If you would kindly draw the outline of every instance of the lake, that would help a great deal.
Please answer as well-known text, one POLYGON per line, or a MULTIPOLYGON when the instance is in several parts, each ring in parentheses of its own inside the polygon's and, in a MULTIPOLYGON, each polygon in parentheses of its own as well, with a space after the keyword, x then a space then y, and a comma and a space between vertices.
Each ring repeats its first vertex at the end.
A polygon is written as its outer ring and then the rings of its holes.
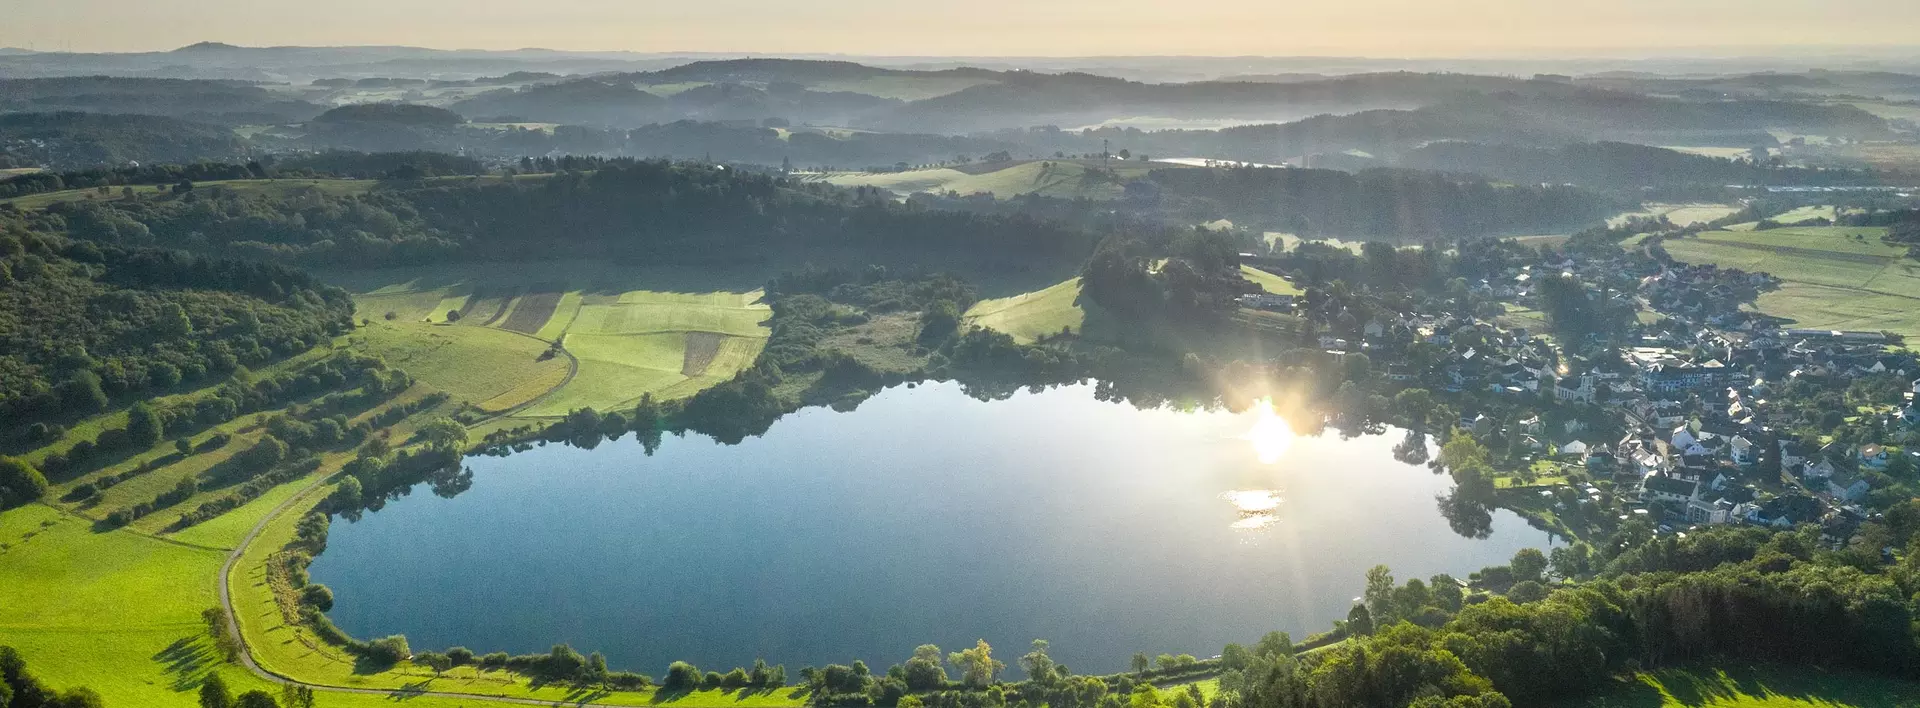
POLYGON ((1069 386, 988 403, 967 398, 956 383, 885 390, 850 413, 812 407, 780 419, 765 436, 727 447, 700 436, 668 437, 651 458, 631 436, 587 450, 555 444, 504 457, 471 457, 472 488, 450 500, 420 489, 351 524, 338 518, 311 575, 335 590, 334 621, 358 638, 404 633, 417 651, 460 645, 478 651, 543 652, 554 642, 607 654, 611 665, 660 676, 673 659, 721 670, 762 657, 790 668, 863 659, 878 672, 928 642, 953 651, 984 637, 1011 667, 1033 638, 1049 639, 1054 658, 1081 673, 1124 671, 1133 652, 1215 655, 1228 642, 1249 643, 1275 628, 1301 638, 1345 616, 1371 565, 1387 564, 1401 580, 1504 564, 1520 547, 1548 547, 1548 534, 1497 510, 1490 538, 1472 541, 1451 531, 1436 502, 1451 480, 1391 456, 1402 435, 1294 437, 1273 414, 1147 410, 1096 400, 1091 385, 1069 386))

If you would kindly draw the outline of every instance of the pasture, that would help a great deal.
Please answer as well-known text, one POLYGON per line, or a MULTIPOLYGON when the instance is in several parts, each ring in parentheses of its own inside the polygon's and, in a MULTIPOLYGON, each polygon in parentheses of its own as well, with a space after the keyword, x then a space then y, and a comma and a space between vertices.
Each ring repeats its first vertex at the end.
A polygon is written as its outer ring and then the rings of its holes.
POLYGON ((631 405, 645 394, 674 399, 692 395, 751 366, 766 342, 770 312, 755 284, 765 277, 753 271, 625 267, 585 261, 530 264, 447 266, 330 274, 329 279, 353 292, 362 317, 372 320, 349 340, 428 383, 495 414, 526 406, 514 414, 535 417, 560 416, 579 406, 606 410, 631 405), (463 313, 454 324, 446 321, 454 310, 463 313))
POLYGON ((986 165, 935 168, 894 173, 843 173, 826 176, 823 181, 840 186, 874 186, 905 195, 921 192, 956 192, 964 195, 988 193, 1003 199, 1028 194, 1071 199, 1118 199, 1124 192, 1122 182, 1144 176, 1152 167, 1146 164, 1114 160, 1112 177, 1102 173, 1097 162, 1060 160, 1010 163, 1006 166, 986 165))
POLYGON ((1781 289, 1761 294, 1755 305, 1760 312, 1793 320, 1795 327, 1872 331, 1885 330, 1908 336, 1920 336, 1920 264, 1905 257, 1905 250, 1879 241, 1884 229, 1860 227, 1804 227, 1764 231, 1703 233, 1694 238, 1666 240, 1663 247, 1677 260, 1769 273, 1783 280, 1781 289))

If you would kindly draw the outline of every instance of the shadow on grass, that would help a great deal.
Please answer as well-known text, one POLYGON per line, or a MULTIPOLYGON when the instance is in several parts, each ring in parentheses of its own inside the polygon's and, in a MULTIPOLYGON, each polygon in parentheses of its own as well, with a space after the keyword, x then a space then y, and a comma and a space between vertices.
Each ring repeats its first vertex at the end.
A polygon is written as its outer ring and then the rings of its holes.
POLYGON ((1784 708, 1920 708, 1920 684, 1871 674, 1831 670, 1814 666, 1783 666, 1725 661, 1686 667, 1660 669, 1642 673, 1599 696, 1558 704, 1563 708, 1658 708, 1671 705, 1694 707, 1763 705, 1784 708))
POLYGON ((208 675, 214 672, 219 663, 217 653, 207 642, 205 637, 187 637, 176 640, 166 648, 150 657, 154 661, 162 664, 164 672, 171 679, 171 686, 174 691, 186 691, 198 688, 208 675))
POLYGON ((405 684, 387 693, 387 699, 391 701, 405 701, 421 697, 429 691, 432 679, 425 679, 405 684))

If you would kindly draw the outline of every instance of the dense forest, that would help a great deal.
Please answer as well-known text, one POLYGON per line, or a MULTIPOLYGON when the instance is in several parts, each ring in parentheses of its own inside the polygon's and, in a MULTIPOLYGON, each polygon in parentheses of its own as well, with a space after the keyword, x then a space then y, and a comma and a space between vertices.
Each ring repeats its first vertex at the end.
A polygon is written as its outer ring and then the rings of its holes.
POLYGON ((777 253, 828 253, 844 247, 922 255, 945 251, 1018 262, 1076 262, 1091 250, 1096 237, 1084 231, 1023 216, 934 211, 901 204, 874 190, 847 190, 721 167, 632 161, 592 162, 593 169, 504 182, 409 182, 359 195, 337 195, 314 189, 294 189, 284 194, 208 189, 126 200, 82 200, 51 205, 47 213, 60 218, 74 237, 106 243, 161 246, 307 264, 412 264, 459 259, 551 259, 579 256, 612 257, 637 262, 742 262, 777 253))
POLYGON ((346 293, 283 266, 68 239, 55 232, 56 221, 29 222, 0 212, 0 419, 8 420, 5 435, 32 421, 60 422, 102 412, 114 401, 143 397, 223 376, 243 366, 256 366, 308 350, 349 326, 352 305, 346 293))

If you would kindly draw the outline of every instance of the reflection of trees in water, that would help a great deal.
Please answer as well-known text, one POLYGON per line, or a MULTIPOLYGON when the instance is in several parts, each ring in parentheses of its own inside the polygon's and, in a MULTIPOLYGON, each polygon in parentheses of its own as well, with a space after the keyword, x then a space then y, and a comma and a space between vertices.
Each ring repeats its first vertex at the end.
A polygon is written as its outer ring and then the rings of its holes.
POLYGON ((1453 492, 1437 496, 1438 508, 1454 532, 1464 537, 1482 540, 1491 537, 1492 509, 1485 501, 1464 493, 1457 489, 1453 492))
POLYGON ((426 480, 433 494, 440 497, 450 499, 471 488, 473 480, 473 474, 471 468, 458 465, 440 469, 431 474, 426 480))
POLYGON ((1429 453, 1426 434, 1418 431, 1409 430, 1402 441, 1393 447, 1393 454, 1396 460, 1409 465, 1423 465, 1429 461, 1429 453))

